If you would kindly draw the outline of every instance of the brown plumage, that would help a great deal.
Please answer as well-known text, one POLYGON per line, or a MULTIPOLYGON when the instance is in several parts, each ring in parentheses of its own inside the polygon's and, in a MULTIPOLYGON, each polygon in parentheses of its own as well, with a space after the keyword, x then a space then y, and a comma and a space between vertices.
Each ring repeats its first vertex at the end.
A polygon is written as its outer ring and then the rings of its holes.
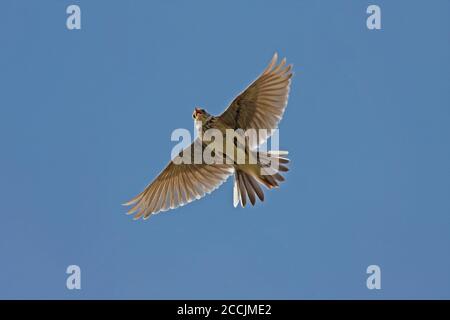
MULTIPOLYGON (((288 98, 292 73, 292 65, 287 66, 284 58, 278 65, 276 52, 270 63, 260 76, 246 89, 234 99, 228 108, 220 115, 216 117, 211 115, 201 108, 195 108, 193 115, 199 130, 216 129, 225 134, 226 129, 268 129, 267 134, 260 134, 257 141, 245 140, 251 144, 244 147, 245 163, 218 163, 208 164, 204 163, 178 164, 181 156, 188 154, 193 161, 195 145, 203 152, 207 144, 198 140, 182 151, 179 156, 172 160, 153 182, 148 185, 141 193, 125 204, 133 207, 127 213, 135 214, 134 219, 147 218, 152 214, 176 208, 192 201, 200 198, 216 189, 233 173, 235 178, 234 187, 234 207, 240 202, 242 206, 246 206, 247 200, 254 206, 257 197, 264 202, 264 193, 260 184, 270 189, 278 187, 280 182, 284 181, 284 177, 279 173, 288 171, 287 165, 289 161, 285 156, 288 152, 270 151, 266 153, 258 151, 257 147, 268 139, 271 134, 270 130, 276 129, 284 113, 288 98), (258 159, 257 163, 252 163, 248 160, 252 157, 258 159)), ((231 156, 224 151, 224 158, 231 156)), ((238 145, 233 152, 237 152, 238 145)))

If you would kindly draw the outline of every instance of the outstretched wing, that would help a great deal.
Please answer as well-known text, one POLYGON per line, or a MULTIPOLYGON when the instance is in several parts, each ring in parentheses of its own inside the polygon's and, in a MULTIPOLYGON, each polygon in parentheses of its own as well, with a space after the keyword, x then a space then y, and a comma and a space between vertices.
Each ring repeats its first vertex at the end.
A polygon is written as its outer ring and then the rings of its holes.
MULTIPOLYGON (((199 199, 219 187, 228 177, 234 170, 232 165, 224 164, 216 164, 210 165, 202 163, 198 164, 194 164, 194 144, 201 145, 197 139, 195 142, 185 149, 175 158, 166 167, 157 177, 154 181, 145 188, 145 190, 124 205, 134 205, 128 212, 129 215, 135 213, 134 219, 138 219, 142 217, 146 220, 152 214, 176 208, 197 199, 199 199), (183 154, 187 152, 188 156, 184 158, 183 154), (180 159, 189 159, 183 163, 180 159)), ((203 146, 199 146, 201 151, 203 146)))
POLYGON ((292 65, 286 66, 286 58, 277 65, 278 56, 276 52, 269 65, 257 79, 245 90, 234 99, 230 105, 219 117, 227 126, 236 129, 267 129, 268 133, 259 137, 259 144, 264 143, 271 134, 271 130, 277 128, 278 124, 282 117, 287 103, 290 86, 290 80, 292 76, 292 65))

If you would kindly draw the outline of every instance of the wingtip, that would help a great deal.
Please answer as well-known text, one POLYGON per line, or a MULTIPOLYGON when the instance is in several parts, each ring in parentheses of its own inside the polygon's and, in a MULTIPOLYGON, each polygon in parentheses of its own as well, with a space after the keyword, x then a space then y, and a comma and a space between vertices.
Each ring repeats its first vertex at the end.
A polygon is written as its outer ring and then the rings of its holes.
POLYGON ((132 204, 132 202, 130 201, 123 203, 120 205, 124 206, 128 206, 132 204))
POLYGON ((275 52, 269 64, 264 71, 263 74, 264 75, 270 72, 275 66, 278 59, 278 54, 279 53, 275 52))
POLYGON ((137 208, 132 208, 126 212, 126 215, 131 215, 137 211, 137 208))
POLYGON ((148 215, 144 215, 142 219, 144 220, 144 221, 149 219, 152 215, 152 213, 148 215))

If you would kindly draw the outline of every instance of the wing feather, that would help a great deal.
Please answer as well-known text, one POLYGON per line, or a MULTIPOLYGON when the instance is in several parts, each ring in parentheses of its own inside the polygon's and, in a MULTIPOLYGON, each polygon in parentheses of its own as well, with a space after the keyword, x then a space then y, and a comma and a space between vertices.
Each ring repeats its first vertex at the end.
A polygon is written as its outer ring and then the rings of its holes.
MULTIPOLYGON (((240 128, 244 130, 251 129, 276 129, 284 113, 287 104, 292 74, 292 65, 286 66, 286 59, 283 59, 277 66, 278 55, 275 53, 270 63, 260 76, 245 90, 235 98, 227 109, 219 116, 221 120, 229 126, 236 129, 240 128)), ((264 136, 259 139, 259 144, 263 144, 270 135, 264 136)))
MULTIPOLYGON (((145 219, 156 213, 179 207, 196 199, 199 199, 219 187, 233 172, 233 166, 226 164, 215 164, 211 165, 205 164, 185 164, 187 163, 175 164, 179 161, 171 161, 152 183, 147 186, 141 193, 124 205, 133 206, 128 212, 128 214, 135 214, 133 219, 138 219, 142 217, 145 219)), ((192 144, 189 148, 194 148, 192 144)))

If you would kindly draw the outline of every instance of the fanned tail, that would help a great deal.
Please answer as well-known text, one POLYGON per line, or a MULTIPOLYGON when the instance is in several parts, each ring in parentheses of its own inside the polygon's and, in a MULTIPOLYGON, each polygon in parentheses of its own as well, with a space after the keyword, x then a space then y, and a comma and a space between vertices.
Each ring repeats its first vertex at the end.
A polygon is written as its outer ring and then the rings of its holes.
POLYGON ((289 170, 287 166, 289 159, 285 156, 289 153, 285 151, 271 151, 267 153, 261 152, 258 155, 259 159, 258 164, 235 165, 235 172, 233 204, 235 208, 240 202, 242 207, 245 207, 248 199, 253 206, 256 202, 256 198, 258 198, 262 201, 264 201, 264 193, 259 184, 263 184, 269 189, 278 187, 280 182, 284 181, 285 179, 279 172, 286 172, 289 170))

